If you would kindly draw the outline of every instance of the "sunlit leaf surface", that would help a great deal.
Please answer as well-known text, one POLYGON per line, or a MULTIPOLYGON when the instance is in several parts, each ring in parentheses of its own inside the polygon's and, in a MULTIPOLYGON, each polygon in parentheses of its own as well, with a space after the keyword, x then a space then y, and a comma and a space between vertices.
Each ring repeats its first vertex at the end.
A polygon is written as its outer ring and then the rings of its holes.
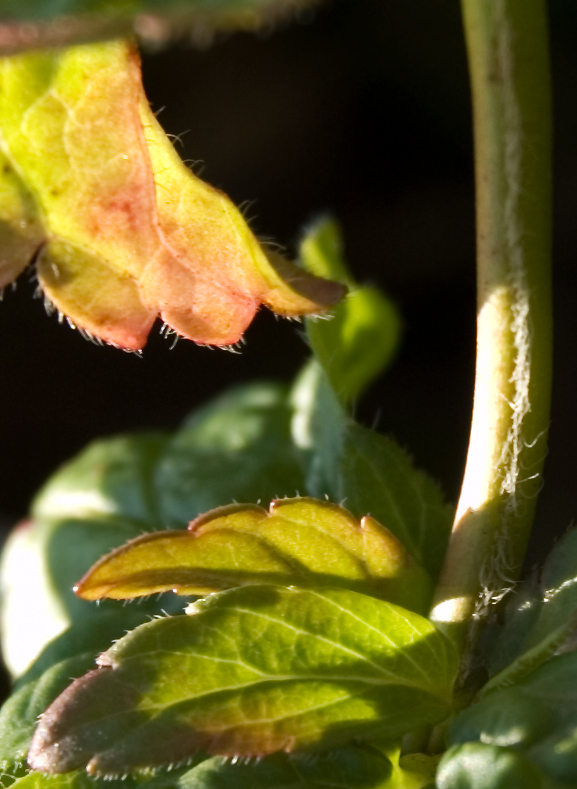
POLYGON ((90 774, 114 774, 178 762, 200 751, 225 755, 261 755, 304 747, 329 747, 361 735, 395 739, 418 725, 441 721, 449 712, 457 656, 451 643, 424 618, 382 601, 345 590, 306 591, 294 588, 247 586, 213 595, 190 606, 189 617, 162 618, 135 629, 98 659, 101 667, 72 684, 45 713, 35 735, 28 759, 33 769, 61 773, 86 765, 90 774))
POLYGON ((233 505, 216 509, 191 522, 188 531, 163 531, 142 535, 100 560, 77 585, 76 591, 83 599, 94 600, 104 598, 123 599, 172 590, 180 594, 200 595, 241 585, 258 583, 295 584, 301 587, 339 586, 374 595, 424 612, 430 592, 430 584, 425 573, 418 567, 395 537, 372 518, 366 517, 359 522, 345 509, 335 504, 304 498, 273 501, 268 512, 256 505, 233 505))
POLYGON ((8 240, 4 259, 0 259, 0 286, 9 282, 30 260, 29 250, 37 253, 37 278, 49 302, 89 335, 130 350, 141 349, 157 315, 176 333, 202 344, 229 345, 238 342, 262 302, 284 316, 323 311, 343 295, 344 287, 306 274, 291 263, 264 252, 237 209, 225 195, 201 181, 184 166, 149 109, 142 89, 139 58, 132 44, 116 41, 4 58, 0 63, 0 142, 6 165, 0 174, 0 234, 8 240))

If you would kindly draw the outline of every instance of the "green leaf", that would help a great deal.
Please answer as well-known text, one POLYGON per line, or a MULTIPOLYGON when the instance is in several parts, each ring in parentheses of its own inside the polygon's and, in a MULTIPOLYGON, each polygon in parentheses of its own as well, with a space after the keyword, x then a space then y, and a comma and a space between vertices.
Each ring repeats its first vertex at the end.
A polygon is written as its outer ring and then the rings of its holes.
POLYGON ((179 782, 180 789, 332 789, 396 789, 396 784, 390 783, 392 766, 388 759, 372 748, 351 745, 335 750, 312 755, 290 754, 274 754, 263 759, 235 762, 218 756, 208 759, 185 774, 179 782))
POLYGON ((510 597, 505 612, 504 622, 491 627, 485 638, 482 657, 492 675, 502 671, 510 674, 514 669, 512 663, 517 662, 520 669, 524 665, 535 668, 535 661, 541 662, 556 651, 574 648, 577 628, 577 529, 571 529, 559 541, 547 559, 538 582, 528 582, 519 587, 510 597))
POLYGON ((313 755, 301 754, 275 754, 259 760, 232 760, 220 757, 205 759, 195 767, 183 767, 145 777, 124 777, 120 780, 95 778, 82 770, 59 775, 48 775, 34 771, 21 780, 15 789, 134 789, 146 782, 146 789, 335 789, 417 789, 417 784, 399 784, 388 759, 373 748, 351 745, 336 750, 313 755))
MULTIPOLYGON (((149 530, 184 526, 202 511, 234 500, 255 501, 292 493, 305 487, 300 456, 290 437, 291 411, 284 388, 274 384, 253 384, 235 388, 196 413, 172 439, 158 432, 116 437, 94 442, 56 473, 41 490, 33 504, 34 521, 12 532, 4 551, 1 574, 3 579, 2 638, 5 662, 16 677, 28 666, 45 644, 77 620, 99 614, 94 606, 76 597, 71 588, 102 555, 149 530)), ((170 599, 146 605, 150 614, 183 604, 170 599)))
POLYGON ((479 743, 470 743, 450 748, 441 761, 437 776, 437 789, 552 789, 542 774, 521 755, 509 748, 479 743))
POLYGON ((178 594, 201 595, 237 586, 258 583, 295 584, 301 587, 331 586, 348 588, 424 612, 431 593, 430 583, 425 573, 411 558, 397 539, 369 516, 358 522, 347 510, 334 504, 305 498, 274 500, 268 511, 254 505, 234 505, 218 508, 201 516, 190 524, 188 531, 166 531, 143 535, 103 557, 84 577, 74 589, 85 600, 123 599, 172 590, 178 594))
POLYGON ((18 683, 15 691, 0 710, 0 768, 4 772, 9 772, 25 761, 39 716, 69 684, 72 679, 81 676, 92 668, 99 653, 108 648, 112 641, 123 636, 127 630, 143 623, 149 618, 145 610, 133 609, 104 613, 94 619, 78 623, 48 645, 18 683))
POLYGON ((351 279, 344 261, 342 240, 338 226, 333 220, 324 218, 308 230, 300 245, 300 257, 306 269, 316 275, 344 282, 350 290, 347 296, 335 306, 330 319, 306 319, 308 339, 316 358, 323 367, 333 389, 343 403, 357 399, 371 382, 390 365, 399 344, 401 326, 399 314, 392 302, 377 287, 356 285, 351 279))
POLYGON ((577 651, 555 656, 510 687, 488 693, 480 701, 461 713, 452 724, 449 731, 449 742, 457 744, 473 741, 479 741, 490 745, 511 747, 525 755, 527 759, 552 780, 574 784, 577 779, 577 651))
POLYGON ((300 456, 291 439, 291 411, 285 387, 270 383, 260 383, 234 388, 195 413, 181 428, 170 443, 157 471, 155 485, 163 525, 173 527, 185 525, 202 512, 233 501, 257 503, 304 490, 305 484, 300 456))
POLYGON ((434 580, 439 574, 453 520, 453 508, 446 505, 438 486, 423 473, 416 469, 408 456, 393 440, 361 426, 348 417, 340 406, 324 374, 318 365, 312 364, 304 371, 293 392, 294 411, 293 434, 295 441, 303 450, 307 464, 307 491, 318 498, 328 495, 331 499, 343 502, 357 518, 369 513, 394 534, 411 554, 429 573, 434 580))
POLYGON ((148 528, 159 528, 163 526, 154 489, 154 476, 157 464, 168 443, 168 436, 160 433, 141 433, 95 441, 86 447, 81 453, 55 473, 37 495, 32 506, 33 517, 37 519, 90 518, 119 518, 132 521, 148 528))
POLYGON ((101 667, 72 684, 45 713, 35 735, 29 758, 32 768, 58 773, 86 765, 89 773, 110 775, 175 763, 202 751, 224 755, 258 755, 303 747, 331 747, 361 735, 395 739, 415 727, 442 721, 449 712, 457 659, 453 645, 426 619, 390 604, 345 590, 306 591, 294 588, 247 586, 213 595, 188 607, 191 616, 160 619, 135 629, 98 659, 101 667))

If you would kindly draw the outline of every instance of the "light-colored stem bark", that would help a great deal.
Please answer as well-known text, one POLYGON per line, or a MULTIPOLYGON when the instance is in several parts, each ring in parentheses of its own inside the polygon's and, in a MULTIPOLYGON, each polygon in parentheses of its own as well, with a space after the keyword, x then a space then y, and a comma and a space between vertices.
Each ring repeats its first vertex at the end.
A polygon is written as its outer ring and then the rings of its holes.
POLYGON ((546 9, 546 0, 462 0, 473 95, 477 214, 478 296, 476 380, 471 434, 465 474, 452 535, 432 610, 432 618, 462 645, 471 640, 475 627, 518 578, 533 519, 546 449, 549 420, 552 346, 550 269, 551 247, 551 108, 546 9))

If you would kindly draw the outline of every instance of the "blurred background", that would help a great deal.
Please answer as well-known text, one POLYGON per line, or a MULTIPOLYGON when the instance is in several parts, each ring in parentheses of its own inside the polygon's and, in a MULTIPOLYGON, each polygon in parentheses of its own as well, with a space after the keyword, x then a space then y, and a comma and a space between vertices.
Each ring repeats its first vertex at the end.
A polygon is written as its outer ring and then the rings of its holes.
MULTIPOLYGON (((404 340, 396 363, 356 407, 359 420, 394 436, 442 486, 449 500, 457 499, 466 450, 472 401, 475 345, 474 205, 469 87, 458 0, 334 0, 273 33, 245 34, 218 39, 206 52, 178 46, 142 55, 147 96, 167 132, 179 136, 181 157, 195 161, 194 170, 238 202, 252 201, 248 212, 254 230, 294 251, 304 225, 328 210, 342 223, 348 259, 358 280, 377 283, 391 295, 404 315, 404 340)), ((241 355, 197 347, 182 340, 173 350, 155 329, 142 358, 89 344, 71 329, 46 316, 41 300, 32 300, 34 286, 25 274, 0 305, 2 394, 0 416, 0 524, 4 530, 26 514, 31 497, 48 475, 95 437, 147 427, 175 428, 189 411, 233 383, 262 377, 290 381, 307 356, 307 349, 296 324, 275 319, 264 309, 246 334, 247 344, 241 355)), ((539 529, 528 558, 529 567, 577 515, 577 475, 573 466, 577 445, 577 265, 577 4, 572 0, 550 0, 556 123, 556 194, 555 275, 556 327, 555 382, 550 450, 538 513, 539 529)))

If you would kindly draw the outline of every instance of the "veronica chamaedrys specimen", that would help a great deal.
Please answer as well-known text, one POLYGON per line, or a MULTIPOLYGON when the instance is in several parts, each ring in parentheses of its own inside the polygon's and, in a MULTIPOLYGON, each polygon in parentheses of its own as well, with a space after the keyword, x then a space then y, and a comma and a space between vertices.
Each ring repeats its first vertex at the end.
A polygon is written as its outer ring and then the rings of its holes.
POLYGON ((129 350, 141 349, 157 315, 176 333, 202 344, 229 345, 238 341, 261 303, 283 315, 292 316, 326 310, 344 294, 344 287, 310 275, 280 257, 266 254, 229 198, 194 176, 182 163, 150 110, 142 88, 138 55, 131 42, 116 41, 62 50, 42 51, 0 60, 0 148, 5 159, 4 179, 0 188, 0 239, 6 238, 8 252, 0 261, 0 287, 11 282, 36 251, 38 280, 49 302, 89 335, 129 350))

